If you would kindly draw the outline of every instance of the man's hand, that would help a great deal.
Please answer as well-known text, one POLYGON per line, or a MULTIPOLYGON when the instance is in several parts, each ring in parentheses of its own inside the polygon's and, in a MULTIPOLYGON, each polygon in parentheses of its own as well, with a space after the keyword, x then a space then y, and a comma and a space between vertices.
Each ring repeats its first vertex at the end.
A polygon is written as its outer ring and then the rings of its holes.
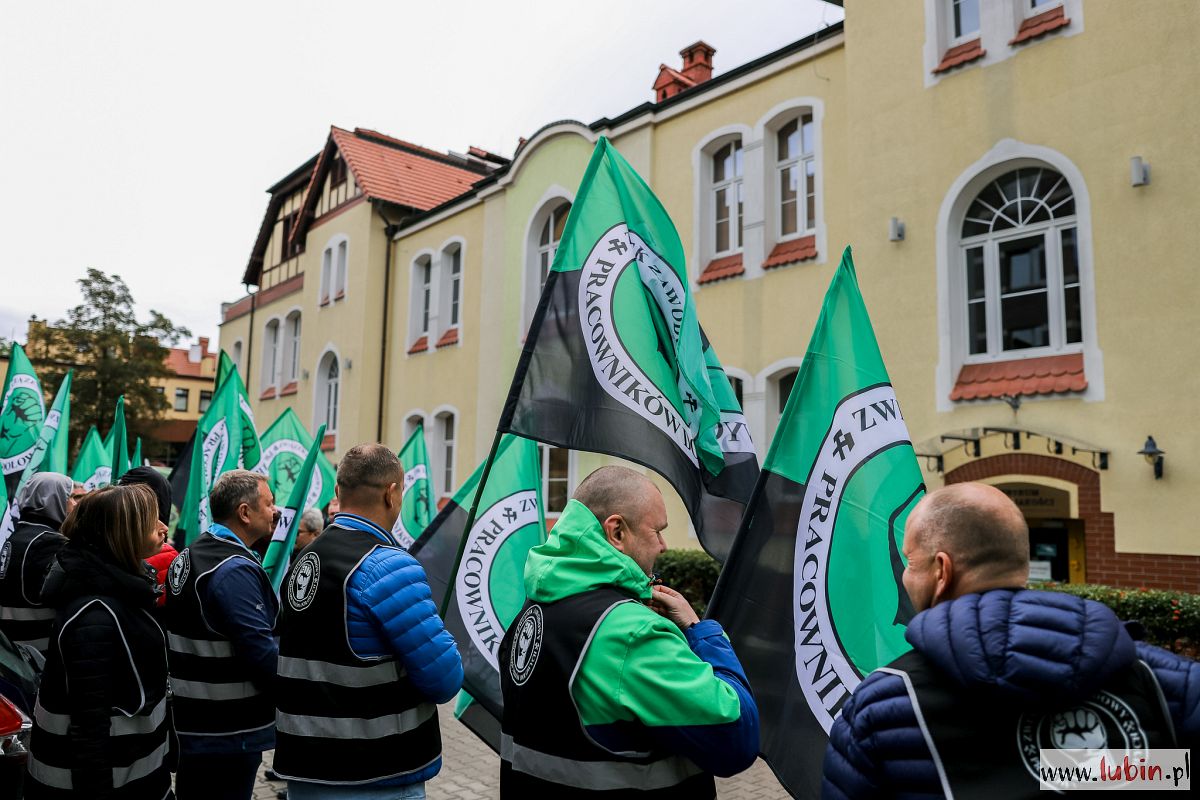
POLYGON ((699 617, 684 596, 673 589, 660 585, 656 585, 652 587, 652 597, 649 604, 651 609, 675 623, 682 631, 686 631, 689 627, 699 621, 699 617))

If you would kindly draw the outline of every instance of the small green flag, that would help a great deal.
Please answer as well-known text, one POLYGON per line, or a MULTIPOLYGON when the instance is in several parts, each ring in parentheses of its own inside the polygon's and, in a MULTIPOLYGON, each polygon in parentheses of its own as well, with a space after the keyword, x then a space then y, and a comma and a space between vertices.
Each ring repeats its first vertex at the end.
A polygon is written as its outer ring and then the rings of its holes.
POLYGON ((111 441, 112 467, 111 481, 115 483, 129 470, 130 466, 125 415, 124 410, 124 395, 119 395, 114 414, 114 422, 110 434, 111 441))
POLYGON ((198 422, 192 454, 189 482, 175 538, 187 546, 202 532, 207 530, 212 521, 209 506, 209 493, 217 478, 226 471, 241 468, 253 468, 260 461, 261 447, 254 425, 253 414, 241 379, 236 371, 230 374, 213 396, 210 406, 198 422))
MULTIPOLYGON (((313 440, 293 410, 288 407, 280 415, 260 437, 262 452, 255 471, 267 476, 270 486, 277 500, 289 498, 293 487, 302 473, 302 466, 316 442, 319 446, 320 438, 313 440)), ((324 508, 334 496, 336 475, 332 465, 317 446, 317 450, 320 454, 316 461, 317 467, 303 508, 324 508)))
POLYGON ((133 455, 130 460, 130 468, 143 466, 142 445, 141 436, 137 437, 133 455))
POLYGON ((236 366, 233 361, 224 350, 220 350, 217 370, 214 383, 214 392, 219 389, 227 376, 231 373, 236 371, 236 366))
POLYGON ((18 344, 12 344, 10 361, 0 397, 0 468, 5 476, 22 472, 33 458, 41 428, 46 416, 45 400, 39 380, 23 348, 18 344))
POLYGON ((83 441, 70 475, 73 480, 82 484, 89 491, 108 485, 111 481, 112 456, 105 448, 94 424, 89 429, 83 441))
POLYGON ((422 535, 433 516, 430 495, 430 471, 428 454, 422 423, 418 425, 398 454, 404 473, 401 513, 393 530, 393 535, 402 546, 409 548, 422 535))
MULTIPOLYGON (((316 466, 323 456, 318 448, 310 447, 297 475, 285 506, 281 507, 281 516, 263 559, 262 564, 277 594, 290 565, 290 561, 297 537, 300 519, 306 507, 305 503, 310 494, 310 485, 318 471, 316 466)), ((316 436, 318 441, 324 436, 325 427, 323 423, 318 429, 316 436)), ((275 497, 278 506, 279 496, 275 497)))
POLYGON ((37 472, 44 471, 66 473, 66 459, 65 452, 67 437, 65 429, 69 426, 70 402, 70 389, 74 370, 69 370, 59 388, 52 406, 39 435, 32 458, 22 473, 13 497, 19 496, 21 490, 29 479, 37 472), (61 463, 55 463, 55 450, 60 442, 62 446, 61 463))

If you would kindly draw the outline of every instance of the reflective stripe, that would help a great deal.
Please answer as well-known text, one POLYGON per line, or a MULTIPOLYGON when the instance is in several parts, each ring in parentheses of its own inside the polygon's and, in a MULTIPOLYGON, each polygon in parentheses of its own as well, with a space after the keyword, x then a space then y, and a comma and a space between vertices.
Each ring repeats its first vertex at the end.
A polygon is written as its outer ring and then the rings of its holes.
POLYGON ((360 666, 350 666, 315 660, 284 656, 279 656, 278 661, 278 675, 282 677, 334 684, 354 688, 372 686, 395 682, 406 673, 394 660, 360 666))
MULTIPOLYGON (((147 714, 141 714, 131 717, 120 714, 110 716, 110 726, 109 735, 114 736, 147 734, 155 731, 165 721, 167 706, 165 697, 147 714)), ((52 734, 63 736, 68 735, 70 715, 48 711, 40 704, 40 697, 35 704, 34 717, 39 727, 52 734)))
POLYGON ((192 699, 215 700, 227 700, 242 699, 257 696, 259 691, 252 682, 217 683, 183 680, 176 678, 171 678, 170 685, 175 696, 192 699))
POLYGON ((27 640, 12 640, 14 644, 20 644, 28 646, 43 652, 47 651, 49 647, 49 638, 39 638, 41 639, 27 640))
POLYGON ((322 717, 294 715, 276 711, 276 729, 280 732, 297 736, 344 739, 376 739, 408 732, 416 729, 436 714, 436 707, 432 704, 425 703, 397 714, 367 719, 359 718, 322 717))
POLYGON ((232 642, 195 639, 168 632, 168 645, 169 649, 179 653, 213 658, 233 656, 232 642))
POLYGON ((56 615, 55 609, 42 607, 35 608, 27 607, 0 606, 0 621, 42 621, 53 620, 56 615))
POLYGON ((617 761, 586 761, 569 759, 544 753, 515 743, 509 734, 501 734, 501 758, 511 763, 513 769, 550 782, 582 789, 597 791, 628 789, 653 790, 672 787, 704 771, 689 760, 676 755, 646 764, 617 761))
MULTIPOLYGON (((112 784, 114 789, 122 787, 129 783, 146 777, 162 766, 169 749, 169 742, 165 741, 149 754, 124 767, 113 767, 112 772, 112 784)), ((27 763, 28 772, 38 783, 63 790, 73 790, 72 770, 51 766, 39 761, 34 754, 30 753, 27 763)))

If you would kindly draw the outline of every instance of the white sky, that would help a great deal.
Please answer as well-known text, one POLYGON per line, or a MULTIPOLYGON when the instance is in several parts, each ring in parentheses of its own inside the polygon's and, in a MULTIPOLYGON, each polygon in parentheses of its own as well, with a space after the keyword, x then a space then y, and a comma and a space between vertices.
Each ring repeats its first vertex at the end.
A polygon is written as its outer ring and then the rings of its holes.
POLYGON ((80 300, 76 281, 91 266, 125 278, 143 316, 153 307, 196 334, 216 338, 220 303, 242 296, 241 277, 268 200, 265 190, 320 149, 331 125, 371 128, 442 151, 476 145, 510 157, 519 138, 556 119, 571 118, 587 123, 648 101, 660 62, 679 68, 678 50, 700 38, 716 48, 717 75, 842 19, 842 10, 819 0, 757 0, 748 4, 707 0, 604 0, 597 2, 319 2, 104 2, 6 2, 0 33, 0 151, 5 155, 0 207, 0 336, 24 341, 28 315, 57 319, 80 300))

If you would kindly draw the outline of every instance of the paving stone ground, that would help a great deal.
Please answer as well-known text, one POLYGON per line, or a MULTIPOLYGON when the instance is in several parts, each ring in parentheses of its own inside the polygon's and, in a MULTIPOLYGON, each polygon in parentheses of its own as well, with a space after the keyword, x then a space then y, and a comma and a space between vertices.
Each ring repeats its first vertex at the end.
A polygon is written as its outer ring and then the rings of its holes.
MULTIPOLYGON (((426 786, 429 800, 499 800, 499 758, 465 727, 454 719, 451 706, 442 704, 439 708, 443 745, 443 768, 439 775, 426 786)), ((718 780, 718 797, 722 800, 783 800, 789 797, 761 758, 751 769, 733 778, 718 780)), ((266 781, 262 774, 270 764, 272 754, 267 752, 253 796, 254 800, 275 800, 277 790, 285 787, 284 783, 266 781)))

